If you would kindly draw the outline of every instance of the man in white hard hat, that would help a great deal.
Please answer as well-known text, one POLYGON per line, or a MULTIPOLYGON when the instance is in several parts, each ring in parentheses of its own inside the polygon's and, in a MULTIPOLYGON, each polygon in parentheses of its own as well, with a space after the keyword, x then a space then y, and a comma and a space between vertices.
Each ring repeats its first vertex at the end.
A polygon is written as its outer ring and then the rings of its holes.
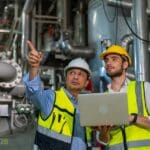
POLYGON ((26 86, 26 95, 28 99, 32 101, 32 102, 40 111, 38 119, 38 125, 35 138, 34 148, 42 150, 84 150, 88 149, 91 138, 91 128, 85 128, 80 126, 79 117, 78 103, 77 99, 78 95, 88 84, 91 73, 89 66, 85 60, 81 58, 77 58, 73 60, 66 66, 64 70, 66 82, 66 86, 57 91, 49 90, 51 89, 45 90, 41 87, 41 80, 38 74, 39 66, 42 59, 42 54, 35 49, 32 43, 28 40, 28 45, 30 49, 28 56, 28 62, 30 66, 29 74, 24 77, 24 82, 26 86))

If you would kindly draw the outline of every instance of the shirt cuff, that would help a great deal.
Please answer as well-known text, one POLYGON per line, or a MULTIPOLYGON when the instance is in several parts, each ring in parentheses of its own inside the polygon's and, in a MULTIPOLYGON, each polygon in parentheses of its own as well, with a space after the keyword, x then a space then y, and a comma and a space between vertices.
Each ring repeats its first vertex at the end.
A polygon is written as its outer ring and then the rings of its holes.
POLYGON ((32 92, 38 91, 40 87, 41 89, 42 85, 41 83, 42 83, 40 78, 38 74, 33 80, 29 80, 29 72, 28 74, 24 75, 23 80, 25 84, 28 88, 29 91, 32 92))

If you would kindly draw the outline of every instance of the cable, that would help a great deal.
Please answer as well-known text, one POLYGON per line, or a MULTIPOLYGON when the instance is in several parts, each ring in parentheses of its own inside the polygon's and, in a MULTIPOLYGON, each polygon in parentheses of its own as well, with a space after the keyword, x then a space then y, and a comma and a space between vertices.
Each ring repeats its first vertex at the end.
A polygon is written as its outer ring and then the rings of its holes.
POLYGON ((105 7, 104 0, 102 0, 103 7, 104 13, 107 19, 110 23, 114 22, 115 18, 116 18, 117 10, 118 9, 115 9, 115 13, 112 19, 109 18, 105 7))
MULTIPOLYGON (((132 32, 132 34, 136 36, 139 40, 150 43, 150 41, 142 38, 134 32, 132 28, 130 26, 127 20, 124 10, 123 6, 121 4, 121 8, 122 14, 126 24, 131 32, 132 32)), ((121 2, 123 0, 120 0, 120 4, 121 2)))

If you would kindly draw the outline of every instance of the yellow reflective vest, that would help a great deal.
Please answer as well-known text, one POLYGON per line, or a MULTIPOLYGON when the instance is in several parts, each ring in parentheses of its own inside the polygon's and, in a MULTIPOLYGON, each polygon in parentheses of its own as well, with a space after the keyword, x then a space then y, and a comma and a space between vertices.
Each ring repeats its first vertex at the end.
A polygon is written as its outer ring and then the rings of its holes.
MULTIPOLYGON (((64 141, 67 143, 71 143, 72 138, 74 135, 74 129, 75 113, 75 109, 73 105, 68 97, 65 93, 63 88, 62 88, 58 91, 56 91, 55 99, 53 107, 51 112, 48 118, 44 119, 43 120, 42 115, 39 115, 38 122, 38 128, 42 134, 44 134, 53 138, 57 138, 56 137, 60 140, 64 141)), ((88 142, 91 140, 91 129, 87 127, 88 128, 84 129, 86 132, 86 137, 85 141, 88 142)))
MULTIPOLYGON (((129 125, 122 127, 117 127, 113 129, 112 130, 110 133, 111 141, 110 139, 109 146, 109 150, 125 150, 125 143, 126 145, 128 150, 150 150, 150 128, 145 128, 132 124, 134 125, 129 125)), ((144 82, 139 82, 131 81, 128 86, 127 92, 128 96, 128 112, 129 114, 134 113, 145 116, 148 116, 149 112, 148 112, 145 99, 144 82)))

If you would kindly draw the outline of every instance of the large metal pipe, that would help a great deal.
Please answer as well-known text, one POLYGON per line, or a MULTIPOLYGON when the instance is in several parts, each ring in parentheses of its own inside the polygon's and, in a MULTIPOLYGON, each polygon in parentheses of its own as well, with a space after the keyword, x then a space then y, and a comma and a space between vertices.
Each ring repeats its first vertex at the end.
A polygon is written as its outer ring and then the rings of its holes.
MULTIPOLYGON (((132 9, 133 5, 133 2, 125 1, 111 0, 107 0, 108 5, 112 6, 116 6, 116 4, 118 8, 119 7, 124 6, 122 7, 126 8, 132 9)), ((150 8, 146 8, 146 12, 149 16, 150 14, 150 8)), ((148 2, 150 1, 148 0, 147 0, 148 2)))
POLYGON ((59 21, 64 31, 68 30, 69 20, 69 14, 70 10, 68 9, 70 9, 69 2, 68 0, 57 0, 57 16, 59 19, 59 21))
POLYGON ((118 5, 116 6, 121 6, 121 5, 126 8, 132 8, 132 2, 121 1, 119 0, 120 1, 116 0, 107 0, 108 5, 114 6, 118 5))
POLYGON ((29 38, 29 23, 30 23, 29 21, 30 17, 29 19, 29 14, 32 10, 35 2, 35 0, 26 0, 23 10, 22 15, 22 34, 21 49, 21 56, 23 64, 23 65, 25 64, 26 56, 28 52, 28 50, 26 42, 29 38))
POLYGON ((85 46, 87 42, 86 41, 86 37, 85 39, 86 35, 86 27, 85 29, 86 25, 85 26, 86 22, 86 18, 85 9, 85 4, 86 6, 85 2, 82 1, 84 0, 78 2, 78 11, 77 9, 76 14, 74 18, 74 36, 73 41, 74 39, 74 45, 76 45, 85 46))
POLYGON ((0 62, 0 67, 2 71, 0 73, 0 83, 1 81, 5 82, 9 82, 13 80, 16 76, 16 69, 12 66, 9 64, 5 62, 0 62))
POLYGON ((132 17, 134 24, 135 33, 141 38, 141 39, 140 39, 135 36, 134 37, 134 51, 135 71, 136 79, 139 81, 150 81, 150 77, 149 75, 150 71, 149 64, 150 61, 148 49, 148 43, 143 41, 142 38, 143 39, 147 40, 148 38, 148 20, 146 12, 146 9, 147 5, 146 0, 133 0, 134 5, 133 6, 133 15, 132 17))
POLYGON ((2 71, 0 73, 0 87, 6 88, 10 88, 14 87, 18 84, 19 84, 22 78, 22 73, 21 68, 17 63, 12 60, 2 60, 4 61, 0 61, 0 67, 2 71))
POLYGON ((129 46, 132 42, 133 44, 133 35, 132 34, 128 34, 124 36, 121 40, 121 44, 127 51, 129 48, 129 46))
POLYGON ((61 49, 62 49, 64 54, 67 56, 73 57, 77 57, 92 58, 93 57, 95 53, 94 50, 89 48, 90 47, 78 46, 72 46, 69 42, 69 40, 65 40, 67 41, 63 41, 61 44, 61 49))
MULTIPOLYGON (((133 44, 133 35, 131 34, 126 34, 126 35, 122 37, 121 42, 122 47, 124 47, 128 52, 129 50, 130 43, 131 44, 133 44)), ((132 68, 130 67, 126 74, 129 79, 135 79, 134 70, 133 66, 132 68)), ((101 76, 101 79, 104 81, 108 81, 109 83, 108 77, 107 77, 104 69, 103 66, 100 70, 101 74, 100 72, 101 76)), ((104 40, 106 41, 102 41, 105 43, 101 43, 106 47, 109 47, 110 45, 112 43, 108 40, 104 40), (108 44, 109 46, 107 46, 108 44)))
MULTIPOLYGON (((131 34, 126 34, 126 35, 122 37, 121 42, 122 47, 124 47, 129 53, 130 45, 133 44, 133 35, 131 34)), ((126 74, 128 78, 133 80, 134 79, 135 80, 134 66, 130 66, 132 67, 128 67, 130 68, 128 69, 126 74)))

